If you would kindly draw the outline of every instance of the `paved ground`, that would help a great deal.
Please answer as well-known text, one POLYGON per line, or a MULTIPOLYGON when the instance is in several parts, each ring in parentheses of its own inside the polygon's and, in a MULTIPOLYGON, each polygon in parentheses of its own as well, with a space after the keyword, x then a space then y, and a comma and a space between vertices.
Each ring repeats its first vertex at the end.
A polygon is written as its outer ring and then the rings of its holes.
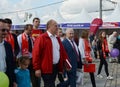
MULTIPOLYGON (((96 81, 96 87, 120 87, 120 64, 116 63, 108 63, 109 65, 109 71, 110 75, 114 77, 114 79, 112 80, 107 80, 106 77, 105 70, 104 72, 104 68, 103 66, 102 71, 101 74, 105 77, 101 79, 96 77, 96 73, 95 75, 96 81)), ((84 85, 79 87, 92 87, 90 79, 88 73, 83 74, 85 75, 84 78, 84 85)), ((99 61, 97 61, 99 60, 95 61, 96 65, 97 65, 96 69, 98 69, 99 61)))
MULTIPOLYGON (((101 79, 96 77, 97 70, 98 70, 99 60, 95 60, 94 63, 97 65, 96 68, 97 69, 95 74, 96 83, 96 87, 120 87, 120 64, 116 63, 109 63, 108 61, 109 68, 109 72, 111 76, 113 76, 114 79, 112 80, 108 80, 106 79, 106 75, 104 69, 104 65, 101 72, 101 74, 105 77, 101 79)), ((88 73, 84 73, 84 85, 78 87, 92 87, 91 82, 89 76, 89 74, 88 73)), ((42 87, 43 87, 43 81, 42 83, 42 87)), ((58 80, 55 82, 58 83, 58 80)))

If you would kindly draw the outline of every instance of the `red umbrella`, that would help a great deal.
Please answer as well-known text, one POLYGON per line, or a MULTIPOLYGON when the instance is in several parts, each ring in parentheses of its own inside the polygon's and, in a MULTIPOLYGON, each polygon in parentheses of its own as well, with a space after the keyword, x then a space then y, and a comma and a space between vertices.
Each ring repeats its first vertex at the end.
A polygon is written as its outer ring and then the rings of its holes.
POLYGON ((97 31, 99 28, 103 23, 102 19, 98 18, 95 18, 92 22, 90 26, 90 32, 91 32, 95 35, 97 31))

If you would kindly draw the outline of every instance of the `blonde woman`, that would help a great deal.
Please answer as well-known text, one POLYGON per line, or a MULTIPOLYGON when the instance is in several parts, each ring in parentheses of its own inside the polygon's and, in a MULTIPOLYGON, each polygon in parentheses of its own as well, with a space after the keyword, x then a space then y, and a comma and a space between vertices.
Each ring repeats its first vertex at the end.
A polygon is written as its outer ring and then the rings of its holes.
MULTIPOLYGON (((91 49, 89 39, 89 34, 88 30, 83 30, 81 36, 79 40, 79 47, 78 45, 81 55, 82 60, 83 58, 84 63, 92 63, 92 61, 90 60, 87 61, 86 59, 91 56, 90 51, 91 53, 91 49)), ((90 78, 92 83, 92 87, 96 87, 95 76, 94 78, 94 73, 88 73, 90 74, 90 78)))

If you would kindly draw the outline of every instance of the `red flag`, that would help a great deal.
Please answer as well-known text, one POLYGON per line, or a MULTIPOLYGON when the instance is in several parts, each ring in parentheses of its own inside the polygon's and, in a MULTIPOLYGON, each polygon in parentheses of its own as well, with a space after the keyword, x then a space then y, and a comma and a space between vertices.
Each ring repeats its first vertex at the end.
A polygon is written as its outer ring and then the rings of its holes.
POLYGON ((102 19, 98 18, 95 18, 92 22, 90 26, 90 32, 91 32, 95 35, 97 31, 99 28, 103 23, 102 19))

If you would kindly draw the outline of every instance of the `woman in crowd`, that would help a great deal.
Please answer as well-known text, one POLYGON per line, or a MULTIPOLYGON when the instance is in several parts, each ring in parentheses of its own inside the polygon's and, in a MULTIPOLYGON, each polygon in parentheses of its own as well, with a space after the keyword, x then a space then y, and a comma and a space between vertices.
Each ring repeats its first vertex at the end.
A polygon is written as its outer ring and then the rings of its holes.
POLYGON ((105 72, 107 76, 107 79, 112 79, 114 78, 110 76, 108 70, 108 64, 106 60, 106 52, 110 51, 108 49, 108 44, 106 38, 106 33, 103 31, 102 30, 99 34, 99 37, 97 43, 97 55, 100 60, 100 64, 99 65, 97 77, 99 78, 103 78, 104 77, 100 74, 101 72, 103 64, 105 67, 105 72))
MULTIPOLYGON (((91 57, 91 52, 90 54, 91 50, 89 39, 89 34, 88 30, 83 30, 81 36, 81 38, 79 40, 79 49, 81 54, 81 58, 82 58, 85 64, 92 63, 92 60, 91 59, 89 60, 86 59, 91 57)), ((90 76, 92 84, 93 87, 96 87, 95 76, 94 78, 94 73, 93 72, 88 74, 90 74, 90 76)))

